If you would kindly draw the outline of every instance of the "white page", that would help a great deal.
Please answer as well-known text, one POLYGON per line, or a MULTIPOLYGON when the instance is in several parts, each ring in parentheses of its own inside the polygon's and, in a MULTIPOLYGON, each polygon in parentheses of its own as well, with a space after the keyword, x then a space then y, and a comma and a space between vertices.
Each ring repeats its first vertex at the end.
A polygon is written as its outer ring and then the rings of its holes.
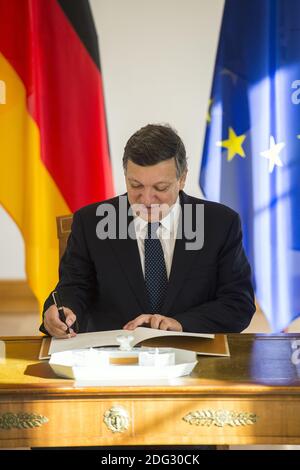
MULTIPOLYGON (((144 340, 157 337, 172 336, 190 337, 209 338, 214 338, 215 334, 203 334, 197 333, 179 332, 167 330, 154 329, 152 328, 139 327, 130 333, 133 333, 135 339, 133 344, 135 345, 144 340)), ((125 330, 120 330, 124 333, 125 330)))
POLYGON ((116 339, 117 335, 123 335, 125 330, 111 330, 109 331, 103 331, 99 332, 85 333, 77 334, 76 337, 65 339, 52 338, 49 350, 50 355, 55 352, 60 352, 68 350, 78 349, 82 349, 90 347, 109 346, 120 346, 116 339))
POLYGON ((214 334, 207 334, 167 331, 158 329, 139 327, 134 330, 115 330, 86 333, 82 333, 73 338, 65 339, 52 338, 49 350, 50 355, 53 353, 76 349, 82 349, 91 347, 110 346, 120 346, 116 338, 119 335, 131 335, 135 338, 132 344, 133 347, 140 342, 146 339, 167 336, 172 336, 208 338, 214 338, 214 334))

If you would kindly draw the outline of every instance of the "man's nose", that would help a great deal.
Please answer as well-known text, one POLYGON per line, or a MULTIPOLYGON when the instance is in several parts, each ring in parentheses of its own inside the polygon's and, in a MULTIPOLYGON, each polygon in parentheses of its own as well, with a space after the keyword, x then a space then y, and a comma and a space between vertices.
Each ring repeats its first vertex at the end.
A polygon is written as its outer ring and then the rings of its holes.
POLYGON ((156 195, 154 191, 150 188, 151 189, 144 189, 144 190, 141 196, 142 202, 145 206, 149 206, 156 203, 157 201, 156 195))

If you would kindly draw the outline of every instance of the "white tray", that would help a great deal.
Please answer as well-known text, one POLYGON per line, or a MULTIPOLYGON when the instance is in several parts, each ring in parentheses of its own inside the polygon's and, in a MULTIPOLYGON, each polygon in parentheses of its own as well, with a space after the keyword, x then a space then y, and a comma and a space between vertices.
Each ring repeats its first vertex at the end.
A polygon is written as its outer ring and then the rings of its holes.
POLYGON ((126 365, 112 365, 104 366, 95 364, 92 360, 88 365, 78 365, 78 350, 66 351, 53 353, 49 362, 52 369, 58 376, 73 379, 79 381, 97 381, 97 384, 105 383, 105 381, 121 381, 124 385, 124 381, 140 381, 158 379, 169 379, 187 375, 191 373, 197 362, 196 353, 192 351, 173 349, 175 356, 175 365, 170 365, 162 367, 154 366, 126 365))

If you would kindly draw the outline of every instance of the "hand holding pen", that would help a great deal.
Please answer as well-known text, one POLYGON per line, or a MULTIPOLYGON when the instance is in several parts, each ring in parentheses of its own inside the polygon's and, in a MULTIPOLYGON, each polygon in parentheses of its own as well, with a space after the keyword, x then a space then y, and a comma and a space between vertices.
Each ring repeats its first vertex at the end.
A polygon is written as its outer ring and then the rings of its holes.
POLYGON ((76 316, 72 310, 68 308, 63 306, 61 299, 57 291, 52 292, 52 294, 54 305, 52 305, 45 311, 44 316, 44 326, 49 335, 64 339, 67 338, 74 337, 78 331, 78 327, 76 319, 76 316))
POLYGON ((55 292, 52 292, 52 297, 55 305, 58 311, 60 321, 61 321, 66 324, 67 328, 66 331, 65 329, 66 334, 70 334, 70 330, 68 325, 66 321, 66 317, 64 312, 64 308, 61 301, 60 297, 57 291, 53 291, 55 292))

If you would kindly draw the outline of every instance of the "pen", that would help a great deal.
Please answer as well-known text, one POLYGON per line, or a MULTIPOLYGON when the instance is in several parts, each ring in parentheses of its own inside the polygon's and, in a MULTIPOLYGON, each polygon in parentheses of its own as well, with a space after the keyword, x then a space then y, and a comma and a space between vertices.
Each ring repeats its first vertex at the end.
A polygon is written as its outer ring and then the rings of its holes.
POLYGON ((59 295, 57 291, 55 291, 51 293, 55 304, 57 308, 59 313, 59 317, 61 321, 67 325, 67 329, 65 333, 70 334, 70 331, 68 326, 66 322, 66 318, 64 312, 63 306, 59 295))

